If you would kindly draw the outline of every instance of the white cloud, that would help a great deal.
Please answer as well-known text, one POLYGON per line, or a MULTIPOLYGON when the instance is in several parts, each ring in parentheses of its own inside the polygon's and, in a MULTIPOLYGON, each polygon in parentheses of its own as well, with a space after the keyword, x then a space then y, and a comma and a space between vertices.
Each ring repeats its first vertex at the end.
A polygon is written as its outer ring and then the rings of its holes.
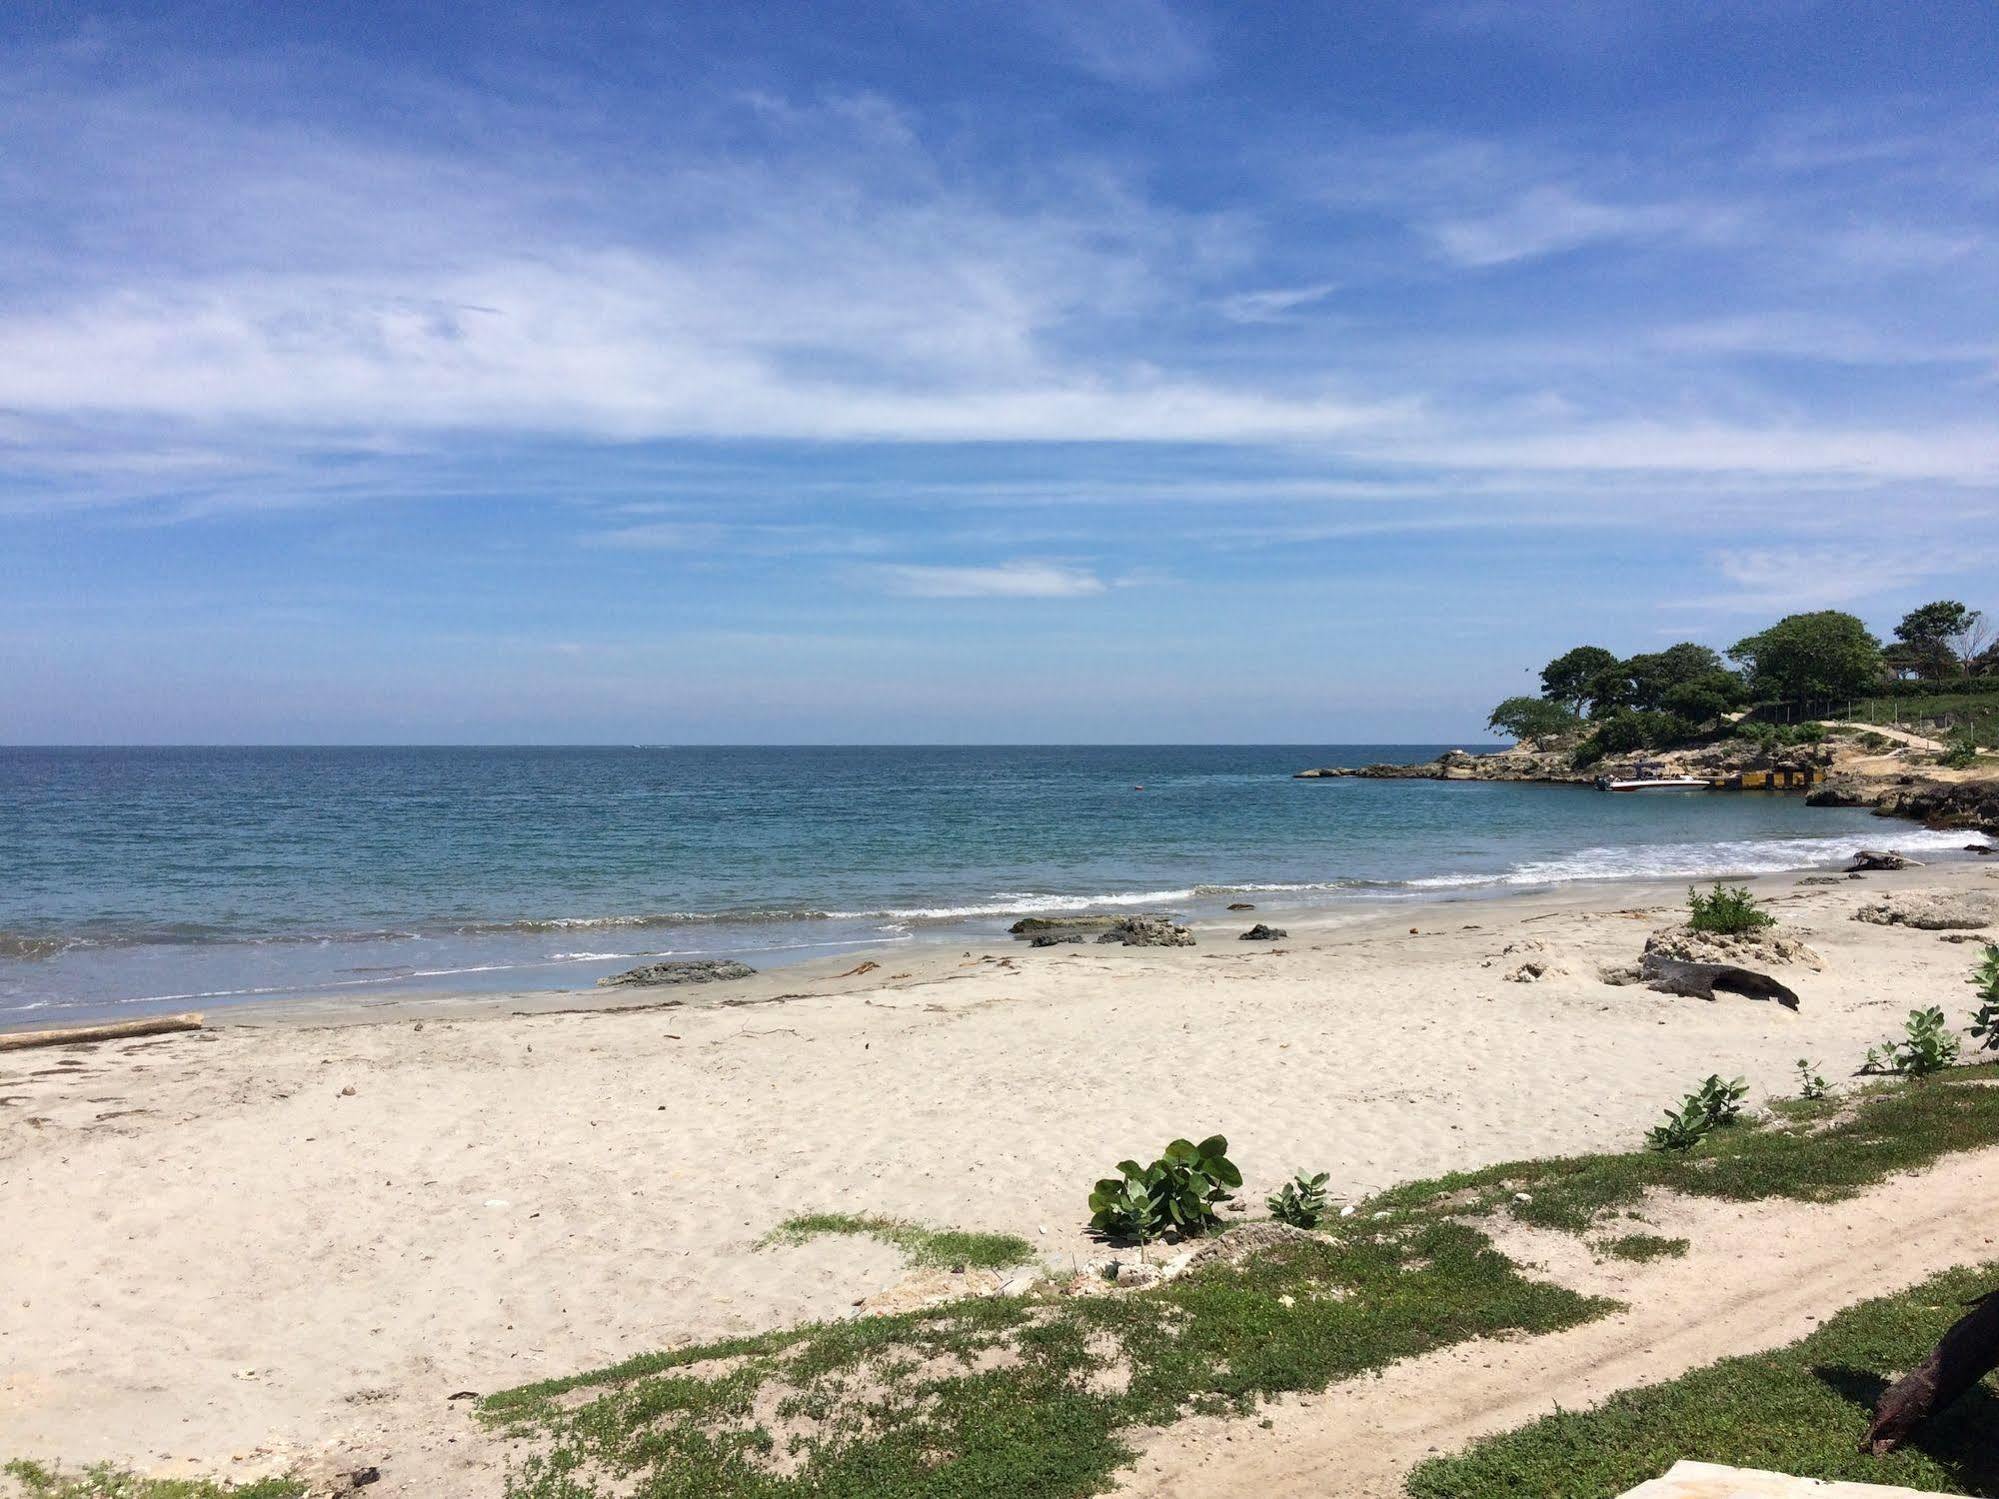
POLYGON ((1223 316, 1237 323, 1274 323, 1288 321, 1288 314, 1321 301, 1337 289, 1336 283, 1326 282, 1303 286, 1267 289, 1237 293, 1224 298, 1219 306, 1223 316))
POLYGON ((1732 586, 1731 591, 1687 603, 1750 612, 1795 611, 1844 606, 1883 596, 1902 596, 1923 582, 1982 571, 1999 561, 1999 547, 1951 544, 1921 538, 1876 545, 1768 546, 1719 550, 1713 565, 1732 586))
POLYGON ((1443 253, 1464 267, 1483 268, 1568 251, 1597 242, 1638 239, 1674 239, 1716 242, 1726 237, 1736 225, 1735 212, 1721 205, 1697 203, 1611 204, 1586 198, 1563 186, 1543 185, 1529 189, 1493 212, 1435 223, 1430 231, 1443 253))
POLYGON ((1080 598, 1106 593, 1108 585, 1091 570, 1065 564, 1027 560, 1014 560, 990 566, 887 565, 876 570, 893 592, 919 598, 1080 598))
POLYGON ((1193 25, 1165 0, 1020 0, 1015 14, 1055 42, 1068 63, 1105 81, 1128 86, 1161 87, 1187 80, 1205 69, 1208 51, 1193 25))

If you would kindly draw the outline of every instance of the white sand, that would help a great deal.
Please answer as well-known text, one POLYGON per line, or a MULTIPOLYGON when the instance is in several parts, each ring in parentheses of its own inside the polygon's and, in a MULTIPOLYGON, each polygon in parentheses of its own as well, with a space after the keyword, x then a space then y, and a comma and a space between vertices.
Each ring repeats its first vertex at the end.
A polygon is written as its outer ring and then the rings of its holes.
POLYGON ((1974 946, 1848 919, 1862 899, 1889 888, 1996 887, 1991 870, 1954 864, 1811 889, 1784 875, 1753 882, 1828 966, 1785 969, 1803 1012, 1731 997, 1712 1004, 1599 983, 1597 964, 1634 960, 1650 927, 1674 920, 1681 887, 1592 886, 1554 897, 1400 906, 1364 917, 1259 913, 1294 933, 1272 949, 1211 927, 1194 950, 994 946, 886 955, 874 974, 833 979, 831 964, 681 995, 684 1008, 512 1017, 513 1007, 605 1002, 607 996, 390 1007, 363 1024, 227 1023, 212 1032, 0 1058, 0 1457, 124 1460, 150 1472, 266 1472, 308 1454, 319 1468, 382 1464, 381 1494, 497 1494, 501 1451, 449 1397, 581 1370, 654 1348, 843 1312, 903 1278, 892 1249, 843 1239, 759 1252, 756 1239, 791 1213, 845 1209, 1028 1235, 1055 1260, 1089 1256, 1082 1203, 1091 1181, 1124 1155, 1151 1153, 1171 1137, 1225 1131, 1256 1199, 1296 1168, 1329 1169, 1341 1193, 1507 1158, 1631 1144, 1665 1104, 1708 1071, 1748 1074, 1756 1095, 1791 1092, 1793 1059, 1811 1055, 1837 1082, 1917 1003, 1963 1011, 1974 946), (1566 972, 1536 984, 1506 982, 1506 945, 1533 938, 1566 972))

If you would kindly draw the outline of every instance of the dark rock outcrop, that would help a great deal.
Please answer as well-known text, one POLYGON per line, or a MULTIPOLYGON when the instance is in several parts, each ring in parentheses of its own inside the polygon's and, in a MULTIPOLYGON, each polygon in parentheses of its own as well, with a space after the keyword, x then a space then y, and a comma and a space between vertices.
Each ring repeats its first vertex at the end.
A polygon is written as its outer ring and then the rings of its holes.
POLYGON ((1051 931, 1069 932, 1092 930, 1103 930, 1120 925, 1127 918, 1111 915, 1078 915, 1057 917, 1022 917, 1007 928, 1012 935, 1025 936, 1051 931))
POLYGON ((1773 999, 1787 1008, 1798 1010, 1799 999, 1796 993, 1775 979, 1734 965, 1680 961, 1652 954, 1643 959, 1641 973, 1646 985, 1654 991, 1715 1000, 1718 990, 1761 1000, 1773 999))
POLYGON ((1048 932, 1035 935, 1029 939, 1032 947, 1040 948, 1066 944, 1081 943, 1086 939, 1081 932, 1048 932))
POLYGON ((1274 928, 1259 922, 1240 935, 1238 940, 1249 941, 1273 941, 1288 937, 1288 932, 1283 929, 1274 928))
POLYGON ((1170 917, 1155 915, 1142 915, 1125 918, 1095 939, 1101 944, 1118 943, 1130 946, 1190 947, 1196 944, 1190 929, 1174 922, 1170 917))
POLYGON ((758 971, 745 964, 731 960, 668 960, 641 965, 625 972, 598 979, 598 986, 653 986, 708 983, 753 977, 758 971))

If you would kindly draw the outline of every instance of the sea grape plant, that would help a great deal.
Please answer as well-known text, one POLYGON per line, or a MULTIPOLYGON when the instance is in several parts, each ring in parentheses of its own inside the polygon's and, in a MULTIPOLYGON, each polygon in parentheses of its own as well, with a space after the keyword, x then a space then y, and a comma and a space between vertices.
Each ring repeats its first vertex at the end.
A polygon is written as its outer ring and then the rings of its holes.
POLYGON ((1799 1096, 1806 1100, 1824 1099, 1829 1093, 1828 1081, 1816 1070, 1816 1065, 1808 1059, 1801 1058, 1795 1063, 1799 1077, 1799 1096))
POLYGON ((1689 1095, 1678 1112, 1669 1108, 1662 1123, 1648 1131, 1645 1138, 1648 1149, 1664 1153, 1686 1152, 1694 1148, 1711 1132, 1713 1125, 1695 1097, 1689 1095))
POLYGON ((1330 1173, 1321 1172, 1309 1177, 1300 1171, 1277 1192, 1265 1200, 1272 1217, 1280 1222, 1303 1229, 1315 1228, 1324 1215, 1326 1207, 1325 1185, 1330 1173))
POLYGON ((1683 1098, 1679 1111, 1668 1108, 1664 1122, 1646 1133, 1647 1148, 1663 1152, 1682 1152, 1690 1150, 1715 1129, 1731 1124, 1739 1117, 1747 1091, 1747 1081, 1740 1077, 1726 1081, 1714 1073, 1683 1098))
POLYGON ((1747 1091, 1746 1079, 1740 1077, 1725 1082, 1718 1075, 1711 1075, 1701 1083, 1695 1093, 1689 1096, 1690 1101, 1698 1104, 1711 1126, 1720 1127, 1733 1123, 1740 1114, 1747 1091))
POLYGON ((1980 963, 1970 981, 1975 987, 1979 1001, 1970 1030, 1980 1050, 1999 1051, 1999 945, 1989 944, 1983 950, 1980 963))
POLYGON ((1956 1061, 1960 1051, 1960 1040, 1950 1032, 1941 1008, 1934 1006, 1910 1011, 1901 1038, 1890 1038, 1878 1046, 1869 1048, 1862 1072, 1891 1072, 1918 1077, 1942 1070, 1956 1061))
POLYGON ((1220 1224, 1217 1205, 1232 1198, 1231 1188, 1242 1185, 1241 1171, 1227 1158, 1227 1138, 1215 1134, 1196 1145, 1182 1138, 1169 1143, 1161 1157, 1145 1168, 1132 1159, 1118 1163, 1119 1176, 1100 1179, 1089 1198, 1092 1229, 1107 1236, 1144 1243, 1170 1230, 1185 1238, 1205 1234, 1220 1224))

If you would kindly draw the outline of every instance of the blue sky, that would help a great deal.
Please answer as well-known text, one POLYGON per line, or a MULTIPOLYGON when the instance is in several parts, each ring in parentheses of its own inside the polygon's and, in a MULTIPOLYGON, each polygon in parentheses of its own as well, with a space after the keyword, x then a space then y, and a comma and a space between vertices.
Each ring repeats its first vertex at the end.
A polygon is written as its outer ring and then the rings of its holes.
POLYGON ((1636 652, 1688 637, 1722 646, 1792 608, 1851 607, 1881 628, 1933 596, 1999 605, 1999 10, 1988 4, 1198 4, 1191 0, 722 5, 28 4, 0 15, 0 742, 1474 740, 1488 705, 1578 640, 1636 652))

